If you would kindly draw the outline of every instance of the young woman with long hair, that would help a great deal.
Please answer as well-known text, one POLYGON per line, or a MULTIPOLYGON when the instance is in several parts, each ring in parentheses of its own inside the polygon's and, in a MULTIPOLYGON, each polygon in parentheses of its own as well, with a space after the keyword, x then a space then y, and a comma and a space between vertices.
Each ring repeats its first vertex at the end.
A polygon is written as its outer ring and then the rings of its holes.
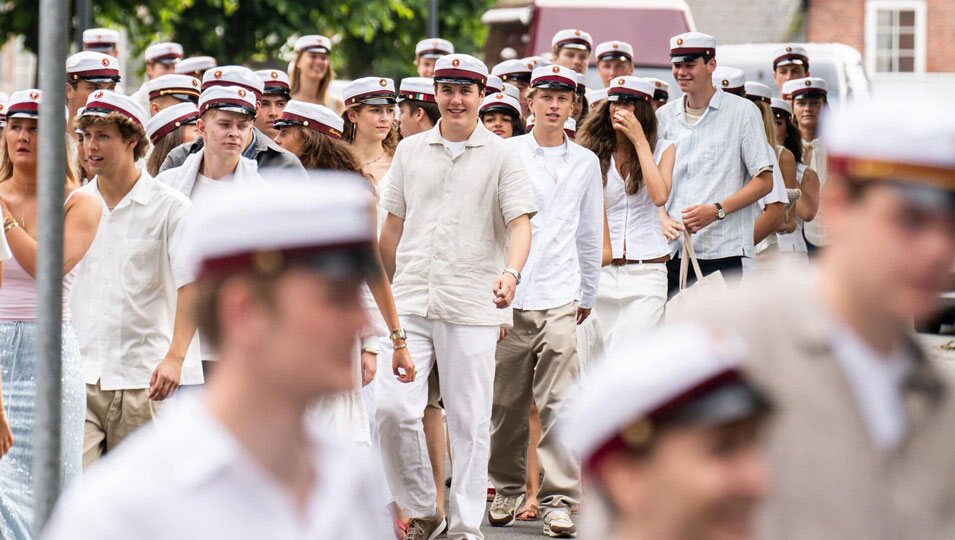
POLYGON ((366 77, 357 80, 346 86, 343 92, 346 108, 342 115, 344 126, 343 140, 349 143, 360 164, 363 174, 371 178, 376 185, 390 168, 395 149, 399 140, 398 130, 395 120, 395 106, 397 95, 394 83, 391 79, 375 77, 366 77))
POLYGON ((182 144, 194 141, 199 135, 196 123, 199 117, 199 110, 195 103, 189 102, 183 102, 160 111, 150 119, 146 126, 147 135, 153 146, 147 158, 147 172, 153 176, 159 175, 159 169, 171 150, 182 144))
POLYGON ((603 174, 612 257, 611 264, 603 269, 593 315, 598 332, 603 338, 605 347, 611 346, 619 340, 656 325, 661 319, 667 295, 667 276, 666 263, 669 259, 670 249, 662 229, 659 209, 665 205, 670 194, 675 153, 674 144, 657 136, 657 121, 652 104, 654 89, 648 81, 635 77, 620 77, 613 80, 608 90, 608 99, 597 104, 578 131, 576 142, 594 152, 598 156, 603 174))
POLYGON ((329 57, 332 49, 332 44, 329 38, 319 35, 307 35, 299 38, 294 45, 295 57, 290 67, 290 87, 292 99, 329 107, 339 113, 345 108, 341 100, 330 95, 330 88, 335 76, 329 57))
POLYGON ((486 128, 504 139, 525 134, 524 125, 521 115, 521 106, 519 101, 512 96, 502 93, 494 93, 485 97, 479 110, 479 117, 486 128))
POLYGON ((342 140, 343 121, 335 112, 324 106, 292 100, 287 105, 280 119, 275 122, 275 128, 280 131, 276 141, 282 147, 296 155, 306 170, 336 170, 361 173, 361 166, 348 144, 342 140))
MULTIPOLYGON (((0 208, 5 236, 13 256, 3 264, 4 281, 0 289, 0 367, 2 371, 2 389, 8 399, 0 408, 0 538, 8 539, 33 539, 34 514, 32 506, 34 402, 36 390, 37 294, 36 281, 38 219, 37 210, 37 168, 39 160, 38 110, 42 103, 39 90, 31 89, 14 93, 9 104, 0 155, 0 208)), ((63 468, 64 486, 81 473, 85 411, 85 385, 82 377, 78 346, 71 322, 69 303, 75 268, 92 243, 103 211, 102 202, 91 193, 79 189, 74 167, 74 146, 65 133, 66 167, 64 210, 64 251, 62 321, 62 403, 60 464, 63 468)))
POLYGON ((803 232, 804 223, 814 220, 819 207, 820 183, 818 175, 804 163, 802 138, 799 130, 792 120, 792 107, 788 101, 773 98, 771 104, 777 141, 792 154, 796 164, 796 172, 795 179, 801 194, 799 198, 787 214, 787 218, 782 229, 776 234, 780 253, 786 256, 804 260, 808 259, 808 248, 803 232))

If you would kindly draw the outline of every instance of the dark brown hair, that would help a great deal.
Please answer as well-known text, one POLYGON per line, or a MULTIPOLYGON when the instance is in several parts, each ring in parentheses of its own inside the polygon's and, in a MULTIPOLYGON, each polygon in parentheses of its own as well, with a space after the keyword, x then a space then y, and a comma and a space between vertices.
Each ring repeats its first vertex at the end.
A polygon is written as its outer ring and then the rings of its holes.
POLYGON ((158 174, 162 164, 170 152, 184 142, 184 133, 185 126, 181 126, 161 138, 154 146, 147 160, 147 170, 151 176, 155 176, 158 174))
POLYGON ((349 146, 345 143, 309 128, 302 126, 287 126, 280 128, 298 139, 301 144, 301 152, 298 156, 304 168, 309 169, 322 169, 347 171, 362 174, 360 164, 349 146))
MULTIPOLYGON (((591 150, 598 156, 605 186, 606 185, 610 162, 618 143, 618 132, 613 128, 610 116, 610 101, 604 100, 596 105, 578 130, 575 142, 591 150)), ((635 148, 623 135, 619 134, 625 144, 627 159, 621 164, 625 177, 625 193, 630 194, 637 193, 643 184, 643 175, 635 148)), ((634 117, 640 122, 651 149, 655 149, 658 138, 657 133, 657 119, 650 102, 643 100, 635 101, 634 117)))

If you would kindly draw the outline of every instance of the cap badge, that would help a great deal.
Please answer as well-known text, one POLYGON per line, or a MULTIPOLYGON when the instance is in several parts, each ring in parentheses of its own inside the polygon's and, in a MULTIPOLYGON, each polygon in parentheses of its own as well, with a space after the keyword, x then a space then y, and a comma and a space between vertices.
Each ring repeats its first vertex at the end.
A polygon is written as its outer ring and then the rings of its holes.
POLYGON ((528 69, 532 70, 534 68, 535 64, 534 62, 528 62, 527 65, 528 69))
POLYGON ((239 96, 243 98, 246 97, 247 93, 245 90, 240 88, 237 92, 239 96))
POLYGON ((615 42, 612 43, 612 48, 617 49, 619 48, 619 44, 615 42))
POLYGON ((805 84, 806 87, 811 87, 812 85, 812 81, 807 79, 804 84, 805 84))
POLYGON ((499 93, 495 95, 495 99, 497 99, 499 100, 504 98, 504 95, 500 93, 499 93))
POLYGON ((385 87, 387 86, 387 80, 385 79, 380 79, 379 81, 379 85, 384 88, 385 87))
POLYGON ((104 93, 105 92, 99 91, 94 97, 97 99, 99 99, 103 97, 104 93))
POLYGON ((175 123, 175 127, 181 127, 181 123, 180 121, 176 121, 175 123))
POLYGON ((725 79, 721 81, 721 85, 724 87, 728 87, 729 85, 729 81, 725 79))
POLYGON ((102 58, 102 65, 105 67, 109 67, 110 63, 110 61, 108 58, 104 58, 103 60, 102 58))
POLYGON ((676 43, 678 46, 682 46, 684 42, 685 41, 681 38, 679 38, 676 41, 676 43))
POLYGON ((29 94, 30 99, 35 101, 36 100, 38 99, 40 94, 36 91, 34 91, 29 94))
POLYGON ((575 36, 579 36, 581 35, 581 31, 579 30, 575 30, 575 36))
POLYGON ((786 47, 786 52, 792 52, 792 47, 786 47))
POLYGON ((217 79, 220 79, 222 76, 222 71, 220 70, 218 70, 214 72, 213 77, 217 79))
POLYGON ((621 78, 617 81, 618 86, 621 86, 625 84, 625 79, 621 78))
POLYGON ((198 80, 193 78, 191 82, 192 86, 196 88, 200 87, 199 86, 199 82, 198 80))
POLYGON ((453 67, 459 67, 461 63, 462 62, 458 59, 453 59, 451 63, 453 67))
POLYGON ((276 71, 272 71, 270 74, 270 76, 272 79, 276 79, 278 78, 278 74, 276 71))
POLYGON ((660 88, 661 87, 661 83, 659 81, 655 81, 654 84, 656 88, 660 88))
POLYGON ((552 71, 552 72, 556 74, 560 72, 560 67, 558 66, 553 66, 552 71))

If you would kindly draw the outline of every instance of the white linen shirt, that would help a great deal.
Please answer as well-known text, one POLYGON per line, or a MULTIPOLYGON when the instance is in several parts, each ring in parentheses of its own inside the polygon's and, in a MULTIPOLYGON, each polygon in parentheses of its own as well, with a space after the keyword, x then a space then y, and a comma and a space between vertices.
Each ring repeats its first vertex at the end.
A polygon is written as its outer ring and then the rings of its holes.
MULTIPOLYGON (((612 258, 617 259, 625 257, 629 260, 650 260, 660 258, 670 253, 669 245, 663 233, 659 217, 658 207, 651 200, 645 184, 634 194, 626 194, 624 180, 617 171, 615 160, 611 158, 608 170, 605 191, 607 217, 611 243, 612 258)), ((673 143, 664 139, 658 139, 653 152, 654 162, 659 164, 663 154, 673 143)))
MULTIPOLYGON (((682 210, 694 205, 718 203, 733 195, 761 171, 771 169, 774 162, 772 149, 767 143, 763 122, 758 109, 752 102, 717 89, 698 123, 692 126, 687 123, 684 107, 686 95, 660 108, 657 112, 659 124, 658 135, 677 144, 671 194, 666 207, 669 215, 678 222, 682 222, 682 210)), ((753 233, 760 206, 754 203, 708 225, 693 236, 693 246, 698 257, 708 260, 739 256, 754 256, 753 233)), ((670 242, 671 256, 679 253, 682 244, 680 239, 670 242)))
MULTIPOLYGON (((110 211, 104 205, 96 236, 87 253, 77 267, 77 276, 72 289, 71 308, 83 365, 84 381, 91 385, 100 382, 102 390, 148 389, 152 372, 168 352, 173 332, 178 289, 190 282, 187 272, 177 265, 181 229, 190 210, 190 202, 186 197, 142 171, 141 176, 128 194, 110 211)), ((192 340, 182 368, 181 385, 199 384, 203 382, 198 341, 192 340)), ((82 188, 102 199, 95 177, 91 182, 82 188)))
POLYGON ((531 219, 532 231, 531 249, 512 306, 517 309, 530 310, 544 310, 563 306, 575 300, 580 300, 580 307, 592 309, 596 296, 601 266, 603 231, 603 203, 601 174, 598 157, 589 150, 569 140, 559 147, 550 150, 560 155, 545 154, 532 133, 507 140, 509 146, 515 146, 523 161, 532 184, 538 214, 531 219))
POLYGON ((512 324, 512 309, 497 309, 493 302, 492 288, 506 266, 507 223, 522 215, 533 217, 535 211, 533 191, 522 161, 515 149, 478 122, 460 155, 453 157, 443 143, 439 123, 433 129, 402 140, 395 153, 381 200, 381 208, 405 221, 396 255, 396 269, 392 288, 399 315, 415 315, 461 325, 495 326, 512 324))
MULTIPOLYGON (((822 143, 821 139, 818 138, 811 141, 803 141, 803 150, 805 156, 806 151, 811 149, 810 161, 806 165, 816 172, 819 180, 820 190, 822 190, 827 180, 828 165, 825 145, 822 143)), ((824 210, 821 200, 814 220, 805 223, 804 228, 805 237, 808 242, 813 245, 819 247, 825 246, 827 242, 826 232, 824 226, 824 210)))
POLYGON ((316 479, 304 507, 299 508, 286 491, 209 411, 198 396, 185 396, 171 405, 163 421, 146 426, 116 450, 90 468, 61 501, 41 539, 46 540, 313 540, 318 539, 379 540, 394 537, 384 510, 383 486, 352 448, 312 435, 311 460, 316 479))

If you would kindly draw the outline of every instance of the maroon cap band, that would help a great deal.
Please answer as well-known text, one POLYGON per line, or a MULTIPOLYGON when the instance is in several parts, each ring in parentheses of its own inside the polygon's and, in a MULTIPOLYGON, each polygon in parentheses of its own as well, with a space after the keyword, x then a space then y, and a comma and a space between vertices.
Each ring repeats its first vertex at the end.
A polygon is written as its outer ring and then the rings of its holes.
POLYGON ((486 85, 487 77, 474 72, 460 69, 444 69, 435 71, 433 74, 434 79, 442 78, 455 79, 472 80, 483 85, 486 85))
POLYGON ((182 94, 192 96, 198 99, 200 95, 200 92, 194 88, 164 88, 166 89, 155 90, 148 93, 148 99, 150 100, 167 95, 173 95, 182 94))
POLYGON ((654 96, 652 96, 640 91, 628 88, 622 87, 616 87, 608 91, 608 96, 618 96, 633 97, 646 100, 652 100, 654 96))
POLYGON ((70 73, 73 79, 84 78, 107 77, 120 77, 119 71, 114 69, 96 69, 98 70, 93 70, 74 72, 70 73))
POLYGON ((185 125, 193 124, 199 117, 198 113, 194 112, 190 112, 166 124, 155 132, 150 138, 152 144, 154 145, 161 139, 176 129, 185 125))
POLYGON ((324 134, 335 139, 341 139, 342 133, 338 130, 313 119, 287 112, 282 114, 279 120, 281 122, 287 122, 306 127, 324 134))
POLYGON ((366 99, 379 98, 389 98, 393 100, 397 98, 396 94, 390 90, 385 89, 383 90, 379 90, 356 95, 348 99, 345 103, 346 106, 357 104, 366 99))
POLYGON ((569 44, 577 44, 585 46, 589 51, 592 45, 586 40, 579 38, 574 38, 565 39, 560 41, 556 44, 556 48, 560 48, 565 46, 569 44))
POLYGON ((578 85, 577 80, 572 80, 566 77, 558 75, 549 75, 547 76, 543 76, 532 80, 531 85, 535 86, 541 83, 549 82, 553 82, 563 84, 575 89, 578 85))
POLYGON ((237 86, 252 91, 256 95, 257 99, 261 99, 262 94, 257 87, 238 82, 219 79, 206 82, 202 84, 202 89, 203 91, 210 87, 217 86, 237 86))
POLYGON ((111 104, 103 102, 95 101, 86 105, 85 110, 87 112, 105 111, 118 113, 131 120, 136 124, 143 127, 139 119, 126 110, 111 104))
POLYGON ((774 68, 781 62, 787 60, 797 59, 802 60, 805 65, 808 65, 809 61, 809 57, 799 54, 791 53, 780 56, 773 61, 774 68))
POLYGON ((290 91, 290 85, 283 81, 279 81, 269 81, 264 83, 264 87, 268 90, 269 89, 279 89, 287 91, 290 91))
POLYGON ((671 49, 670 56, 682 56, 698 54, 705 54, 711 56, 715 56, 715 48, 701 48, 681 48, 671 49))
POLYGON ((236 272, 245 269, 252 269, 262 273, 271 274, 275 273, 288 265, 288 263, 299 259, 334 251, 346 251, 351 250, 362 251, 371 249, 371 242, 350 242, 338 244, 290 248, 242 253, 204 260, 201 265, 199 275, 204 276, 236 272))
POLYGON ((35 102, 26 102, 22 103, 19 103, 9 106, 5 112, 5 116, 9 116, 15 114, 24 113, 37 114, 39 110, 39 104, 35 102))
POLYGON ((220 106, 230 106, 239 107, 251 113, 253 117, 255 114, 255 108, 245 101, 237 99, 229 99, 224 98, 220 99, 210 100, 202 104, 200 111, 200 115, 205 113, 209 108, 220 108, 220 106))

